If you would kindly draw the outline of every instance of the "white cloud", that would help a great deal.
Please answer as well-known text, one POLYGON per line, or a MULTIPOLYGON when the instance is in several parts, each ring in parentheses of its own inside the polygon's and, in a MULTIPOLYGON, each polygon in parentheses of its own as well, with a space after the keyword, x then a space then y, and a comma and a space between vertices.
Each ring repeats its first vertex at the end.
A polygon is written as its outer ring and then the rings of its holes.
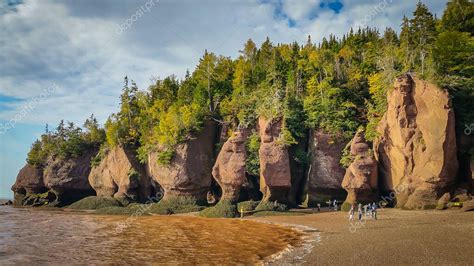
MULTIPOLYGON (((46 0, 42 1, 28 1, 17 7, 17 11, 0 15, 0 30, 7 41, 0 41, 0 94, 27 100, 38 95, 43 89, 55 83, 61 88, 38 106, 35 112, 27 116, 23 122, 38 124, 55 123, 62 118, 78 122, 84 119, 93 111, 103 122, 109 113, 116 111, 123 78, 126 75, 135 80, 142 90, 149 86, 150 78, 176 74, 182 77, 187 69, 193 69, 204 49, 235 57, 245 41, 250 37, 260 44, 268 36, 276 43, 297 41, 304 42, 309 33, 315 42, 332 33, 339 36, 347 32, 354 22, 363 18, 379 1, 364 0, 360 1, 350 0, 341 1, 344 5, 338 14, 327 8, 318 10, 321 1, 313 0, 304 1, 284 0, 280 6, 274 1, 222 1, 208 0, 197 2, 189 0, 175 1, 162 0, 121 35, 115 33, 116 25, 131 15, 144 1, 99 2, 96 9, 89 1, 83 2, 46 0), (288 26, 288 18, 298 21, 294 27, 288 26), (277 11, 284 13, 287 17, 274 16, 277 11), (317 17, 308 16, 317 8, 317 17)), ((397 29, 403 14, 411 14, 416 2, 387 0, 386 8, 367 23, 382 29, 388 26, 397 29)), ((12 102, 7 104, 10 110, 0 111, 0 119, 8 120, 21 109, 25 102, 12 102)), ((440 14, 446 1, 424 1, 436 12, 440 14)))
POLYGON ((313 8, 319 4, 319 0, 308 0, 304 1, 298 0, 286 0, 284 1, 283 2, 283 11, 292 19, 296 20, 307 19, 310 14, 313 8))

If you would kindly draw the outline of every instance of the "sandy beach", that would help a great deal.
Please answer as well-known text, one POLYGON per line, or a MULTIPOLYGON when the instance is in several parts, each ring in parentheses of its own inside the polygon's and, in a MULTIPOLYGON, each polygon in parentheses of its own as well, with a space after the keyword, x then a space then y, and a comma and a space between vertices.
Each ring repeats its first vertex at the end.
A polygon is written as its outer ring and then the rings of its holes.
POLYGON ((474 212, 463 212, 455 210, 443 211, 406 211, 395 209, 384 209, 379 211, 379 217, 378 221, 370 220, 358 224, 356 218, 352 225, 348 221, 347 214, 342 212, 327 212, 298 216, 250 217, 248 219, 287 224, 291 224, 313 228, 319 232, 317 241, 313 241, 308 253, 302 258, 297 258, 302 254, 290 254, 274 264, 280 264, 295 263, 324 265, 373 264, 383 265, 418 264, 459 264, 474 265, 474 212))

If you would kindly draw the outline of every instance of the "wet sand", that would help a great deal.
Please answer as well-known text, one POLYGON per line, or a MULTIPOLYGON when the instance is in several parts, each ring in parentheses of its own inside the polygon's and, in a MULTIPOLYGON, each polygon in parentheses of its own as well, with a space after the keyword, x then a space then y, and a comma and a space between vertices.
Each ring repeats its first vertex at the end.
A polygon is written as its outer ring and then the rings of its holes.
POLYGON ((350 224, 346 213, 338 212, 331 212, 312 214, 300 216, 249 217, 245 219, 298 225, 316 229, 320 233, 312 236, 314 243, 307 249, 309 253, 302 258, 301 250, 285 257, 274 264, 298 264, 337 265, 360 264, 396 265, 405 264, 451 264, 474 265, 474 212, 462 212, 457 210, 437 211, 406 211, 395 209, 384 209, 379 211, 379 217, 378 221, 370 220, 360 223, 354 222, 350 224))
POLYGON ((104 216, 82 213, 64 212, 60 210, 52 210, 25 208, 14 208, 3 205, 0 209, 0 265, 30 264, 35 265, 79 265, 83 264, 114 265, 148 265, 165 264, 169 265, 184 264, 188 265, 201 264, 213 265, 230 264, 260 264, 271 259, 273 255, 280 252, 289 246, 298 246, 301 242, 301 233, 279 225, 268 225, 240 219, 212 219, 184 216, 149 216, 143 217, 121 216, 104 216))

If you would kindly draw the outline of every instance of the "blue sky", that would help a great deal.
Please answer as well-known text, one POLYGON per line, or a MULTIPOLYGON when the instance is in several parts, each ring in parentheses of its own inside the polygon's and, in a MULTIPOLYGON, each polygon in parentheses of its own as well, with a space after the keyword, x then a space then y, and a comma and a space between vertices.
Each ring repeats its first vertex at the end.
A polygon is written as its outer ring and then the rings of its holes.
MULTIPOLYGON (((309 34, 315 42, 332 33, 340 37, 355 25, 377 26, 381 29, 392 27, 398 31, 403 14, 411 15, 417 1, 377 0, 188 0, 62 0, 0 0, 0 198, 11 197, 10 189, 20 168, 25 164, 25 158, 31 144, 44 130, 45 124, 55 126, 60 119, 81 123, 93 112, 103 124, 109 114, 117 110, 123 77, 127 75, 138 83, 139 89, 147 89, 152 78, 163 77, 172 74, 182 77, 187 69, 192 70, 205 49, 220 54, 235 57, 247 39, 251 38, 259 44, 268 36, 275 43, 297 41, 304 44, 309 34)), ((446 0, 424 0, 431 10, 441 16, 446 0)))

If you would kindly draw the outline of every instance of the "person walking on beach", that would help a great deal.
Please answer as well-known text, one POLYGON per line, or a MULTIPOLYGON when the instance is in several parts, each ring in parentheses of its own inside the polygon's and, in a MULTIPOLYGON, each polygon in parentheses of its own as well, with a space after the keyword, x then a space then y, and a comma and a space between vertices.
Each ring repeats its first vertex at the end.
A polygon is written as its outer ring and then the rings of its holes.
POLYGON ((375 201, 372 205, 372 216, 376 221, 377 219, 377 207, 375 201))
POLYGON ((358 205, 358 220, 361 221, 362 217, 362 205, 360 202, 358 205))
POLYGON ((349 221, 353 221, 354 213, 354 203, 353 205, 352 203, 351 208, 349 212, 349 221))
POLYGON ((319 213, 321 210, 321 204, 319 203, 317 203, 317 209, 319 213))
POLYGON ((337 211, 338 210, 337 205, 337 203, 336 198, 333 202, 334 210, 337 211))

